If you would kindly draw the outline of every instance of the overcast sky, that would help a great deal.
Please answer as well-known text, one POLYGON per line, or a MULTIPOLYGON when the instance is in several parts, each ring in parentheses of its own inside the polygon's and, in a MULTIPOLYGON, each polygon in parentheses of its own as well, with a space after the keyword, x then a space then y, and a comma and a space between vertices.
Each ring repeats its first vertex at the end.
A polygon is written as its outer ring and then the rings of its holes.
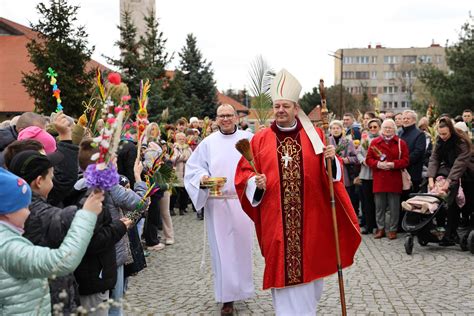
MULTIPOLYGON (((275 70, 286 68, 299 79, 305 92, 318 84, 320 78, 324 78, 328 87, 334 82, 334 58, 327 55, 341 48, 352 48, 378 44, 391 48, 408 47, 428 47, 433 41, 444 46, 447 41, 457 41, 461 25, 467 21, 474 6, 474 0, 441 1, 437 0, 391 0, 387 1, 363 0, 325 1, 303 0, 241 0, 237 1, 221 0, 156 0, 156 8, 162 31, 168 40, 167 46, 168 52, 179 52, 184 45, 187 33, 194 33, 204 57, 212 62, 218 89, 223 90, 230 88, 239 89, 249 85, 248 73, 250 64, 257 55, 262 55, 275 70)), ((105 64, 102 54, 117 57, 119 52, 113 44, 120 37, 116 26, 119 22, 119 0, 71 0, 70 4, 80 4, 79 23, 86 26, 90 44, 95 46, 94 59, 105 64)), ((35 7, 37 0, 0 0, 0 16, 25 25, 37 21, 38 17, 35 7)), ((176 57, 170 68, 178 64, 176 57)))

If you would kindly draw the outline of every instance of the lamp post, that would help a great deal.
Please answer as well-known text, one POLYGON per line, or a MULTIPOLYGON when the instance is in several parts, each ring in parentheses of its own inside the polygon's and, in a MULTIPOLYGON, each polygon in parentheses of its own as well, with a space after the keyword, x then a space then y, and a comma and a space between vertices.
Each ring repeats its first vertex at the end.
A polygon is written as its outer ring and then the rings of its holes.
POLYGON ((340 89, 339 112, 341 119, 344 113, 343 98, 343 63, 344 65, 343 58, 344 58, 343 49, 341 49, 341 51, 340 55, 333 53, 335 54, 327 54, 330 56, 340 60, 340 89))

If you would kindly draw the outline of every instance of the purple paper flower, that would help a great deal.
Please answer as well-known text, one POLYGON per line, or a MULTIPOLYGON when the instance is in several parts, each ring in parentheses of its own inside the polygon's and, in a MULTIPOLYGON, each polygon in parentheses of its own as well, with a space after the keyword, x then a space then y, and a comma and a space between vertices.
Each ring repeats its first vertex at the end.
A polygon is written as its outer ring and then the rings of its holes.
POLYGON ((119 183, 119 175, 115 167, 111 165, 107 166, 107 168, 100 170, 98 169, 96 164, 91 164, 85 169, 84 176, 86 180, 86 184, 88 188, 94 188, 100 189, 104 191, 109 191, 111 188, 119 183))

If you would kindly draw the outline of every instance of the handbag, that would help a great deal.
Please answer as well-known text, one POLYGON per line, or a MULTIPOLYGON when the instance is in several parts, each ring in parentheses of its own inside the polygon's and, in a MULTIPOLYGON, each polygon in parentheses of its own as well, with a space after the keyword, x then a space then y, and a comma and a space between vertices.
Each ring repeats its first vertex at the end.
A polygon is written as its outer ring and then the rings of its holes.
MULTIPOLYGON (((405 169, 401 169, 402 183, 402 189, 406 191, 407 190, 411 190, 412 186, 411 176, 410 175, 406 169, 404 168, 405 169)), ((398 141, 399 157, 400 160, 401 158, 401 151, 400 138, 398 141)))

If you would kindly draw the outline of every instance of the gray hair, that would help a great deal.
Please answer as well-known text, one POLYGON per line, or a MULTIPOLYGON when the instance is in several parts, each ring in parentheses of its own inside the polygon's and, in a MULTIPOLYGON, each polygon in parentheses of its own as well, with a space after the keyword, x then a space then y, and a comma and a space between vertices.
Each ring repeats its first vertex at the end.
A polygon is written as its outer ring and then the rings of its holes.
POLYGON ((341 129, 344 129, 343 124, 343 122, 339 120, 334 120, 330 122, 329 127, 330 128, 332 128, 333 125, 339 125, 337 126, 341 127, 341 129))
POLYGON ((404 109, 403 114, 411 114, 412 116, 413 118, 414 116, 415 121, 418 121, 418 116, 416 112, 412 110, 405 110, 404 109))
POLYGON ((390 124, 394 127, 395 131, 397 129, 396 125, 393 119, 385 119, 382 124, 382 128, 385 125, 390 124))

